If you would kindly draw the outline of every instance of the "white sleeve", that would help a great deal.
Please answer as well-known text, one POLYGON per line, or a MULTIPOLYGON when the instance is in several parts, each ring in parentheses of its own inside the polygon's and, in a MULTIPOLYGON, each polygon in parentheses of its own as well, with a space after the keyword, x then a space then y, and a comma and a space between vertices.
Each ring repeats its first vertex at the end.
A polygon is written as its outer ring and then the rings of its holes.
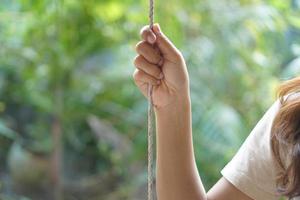
POLYGON ((280 103, 278 99, 265 114, 257 124, 231 161, 222 169, 221 174, 238 189, 250 197, 256 200, 278 200, 280 196, 276 196, 276 184, 275 179, 277 171, 277 164, 273 156, 271 148, 271 128, 275 117, 279 109, 280 103))

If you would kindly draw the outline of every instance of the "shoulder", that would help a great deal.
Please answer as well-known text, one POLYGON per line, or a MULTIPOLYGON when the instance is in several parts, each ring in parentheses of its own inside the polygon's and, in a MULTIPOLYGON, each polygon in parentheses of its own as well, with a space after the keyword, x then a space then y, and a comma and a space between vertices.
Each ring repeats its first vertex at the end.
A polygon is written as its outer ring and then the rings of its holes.
POLYGON ((273 156, 271 145, 271 131, 274 120, 281 106, 281 102, 278 98, 269 108, 258 122, 231 161, 225 166, 221 172, 224 177, 236 187, 252 198, 257 200, 272 199, 276 199, 276 178, 278 170, 276 162, 273 156))
MULTIPOLYGON (((277 186, 276 184, 278 176, 281 172, 281 169, 272 151, 273 127, 275 118, 281 115, 283 106, 287 105, 287 102, 295 103, 300 105, 300 92, 294 92, 280 98, 275 101, 264 114, 253 129, 231 161, 222 169, 221 173, 226 180, 227 180, 237 188, 252 198, 257 200, 274 199, 278 199, 277 192, 277 186)), ((279 150, 280 153, 284 159, 283 162, 285 166, 289 161, 289 146, 280 145, 279 150)))

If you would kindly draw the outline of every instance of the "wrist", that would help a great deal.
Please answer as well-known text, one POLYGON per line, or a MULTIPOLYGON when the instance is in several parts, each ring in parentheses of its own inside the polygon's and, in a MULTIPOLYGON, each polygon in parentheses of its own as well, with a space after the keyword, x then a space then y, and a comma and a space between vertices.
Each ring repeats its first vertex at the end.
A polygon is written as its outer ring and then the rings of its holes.
POLYGON ((191 109, 191 102, 190 97, 189 95, 185 95, 181 96, 177 95, 177 96, 172 97, 172 102, 169 103, 169 104, 162 107, 155 106, 154 109, 154 110, 157 116, 158 115, 163 114, 163 115, 167 114, 171 114, 171 115, 176 113, 185 111, 191 109))

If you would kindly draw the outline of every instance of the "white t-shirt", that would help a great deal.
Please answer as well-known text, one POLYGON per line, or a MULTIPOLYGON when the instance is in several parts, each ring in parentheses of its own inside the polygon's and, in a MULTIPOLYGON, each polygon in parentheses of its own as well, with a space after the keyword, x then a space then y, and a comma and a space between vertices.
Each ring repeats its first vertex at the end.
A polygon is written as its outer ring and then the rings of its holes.
MULTIPOLYGON (((256 200, 277 200, 281 197, 276 196, 276 175, 278 175, 280 169, 272 153, 271 144, 271 128, 275 117, 281 105, 278 99, 269 109, 255 127, 250 134, 231 161, 222 169, 221 174, 238 189, 250 197, 256 200)), ((300 200, 299 196, 293 200, 300 200)))

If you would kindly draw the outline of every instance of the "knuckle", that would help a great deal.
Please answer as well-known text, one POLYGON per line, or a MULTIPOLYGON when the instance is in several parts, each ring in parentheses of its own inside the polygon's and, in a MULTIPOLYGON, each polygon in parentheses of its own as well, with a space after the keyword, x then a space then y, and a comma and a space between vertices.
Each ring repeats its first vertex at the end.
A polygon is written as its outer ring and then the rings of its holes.
POLYGON ((138 78, 138 70, 135 70, 132 75, 134 80, 136 81, 138 78))
POLYGON ((136 68, 140 68, 144 66, 144 64, 142 56, 138 56, 135 61, 135 64, 136 68))
POLYGON ((141 56, 136 56, 134 60, 134 63, 135 67, 138 67, 139 63, 139 57, 141 56))
POLYGON ((142 42, 138 42, 135 46, 136 53, 137 51, 138 53, 138 51, 140 47, 140 43, 142 42))
POLYGON ((136 49, 136 53, 137 51, 138 53, 142 51, 141 50, 143 47, 143 42, 141 41, 137 43, 135 49, 136 49))

